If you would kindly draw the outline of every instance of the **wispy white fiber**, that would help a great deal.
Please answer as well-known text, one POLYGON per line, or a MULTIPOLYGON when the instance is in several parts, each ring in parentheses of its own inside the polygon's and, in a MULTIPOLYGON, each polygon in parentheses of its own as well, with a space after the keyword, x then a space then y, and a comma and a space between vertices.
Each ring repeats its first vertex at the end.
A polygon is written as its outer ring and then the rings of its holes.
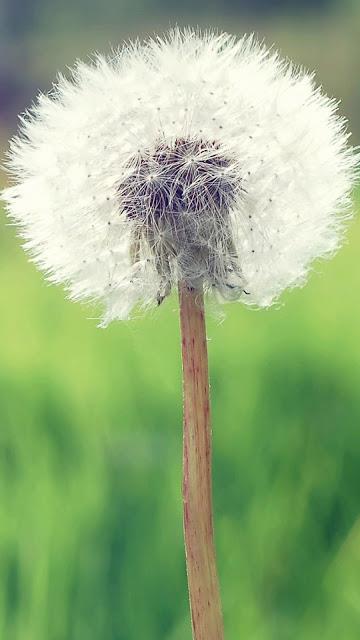
POLYGON ((181 277, 194 287, 201 284, 221 301, 239 299, 244 303, 260 307, 271 306, 285 288, 303 284, 314 258, 331 256, 341 242, 345 221, 351 214, 351 192, 356 176, 357 153, 347 145, 348 137, 344 121, 337 114, 337 104, 316 87, 312 76, 291 66, 248 36, 238 40, 227 35, 174 30, 164 38, 125 47, 108 57, 97 55, 91 64, 77 63, 69 79, 60 76, 50 95, 40 95, 35 106, 21 119, 21 133, 12 141, 7 161, 14 183, 2 193, 11 217, 19 224, 25 247, 50 281, 64 284, 73 300, 102 301, 104 308, 103 324, 129 317, 136 306, 159 304, 181 277))

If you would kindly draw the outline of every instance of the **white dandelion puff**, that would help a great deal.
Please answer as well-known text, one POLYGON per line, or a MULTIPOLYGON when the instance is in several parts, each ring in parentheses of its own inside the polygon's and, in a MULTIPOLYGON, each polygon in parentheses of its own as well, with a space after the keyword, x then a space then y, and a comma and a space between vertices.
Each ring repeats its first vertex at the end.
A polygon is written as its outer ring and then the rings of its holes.
POLYGON ((77 63, 69 80, 60 75, 50 95, 40 95, 35 106, 21 119, 21 133, 12 141, 7 164, 16 181, 2 193, 10 215, 18 224, 30 254, 51 282, 64 284, 73 300, 101 301, 105 308, 103 324, 128 317, 137 305, 159 304, 180 280, 195 288, 202 287, 221 301, 236 300, 263 308, 274 303, 284 289, 304 283, 314 258, 330 256, 339 246, 345 221, 351 212, 350 197, 356 174, 356 153, 347 145, 348 137, 344 121, 337 114, 337 104, 314 86, 313 77, 292 67, 248 36, 238 40, 228 36, 174 30, 166 37, 122 48, 110 57, 97 56, 92 64, 77 63))

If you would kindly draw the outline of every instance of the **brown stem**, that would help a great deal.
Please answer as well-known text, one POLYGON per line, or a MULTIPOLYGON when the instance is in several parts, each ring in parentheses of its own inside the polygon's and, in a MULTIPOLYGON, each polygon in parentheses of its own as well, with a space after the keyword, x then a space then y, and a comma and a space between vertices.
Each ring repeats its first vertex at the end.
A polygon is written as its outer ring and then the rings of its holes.
POLYGON ((213 530, 211 467, 211 436, 208 364, 203 293, 187 287, 184 283, 179 283, 180 319, 182 342, 184 411, 183 461, 183 493, 185 550, 193 636, 194 640, 223 640, 224 636, 220 597, 216 565, 213 530))

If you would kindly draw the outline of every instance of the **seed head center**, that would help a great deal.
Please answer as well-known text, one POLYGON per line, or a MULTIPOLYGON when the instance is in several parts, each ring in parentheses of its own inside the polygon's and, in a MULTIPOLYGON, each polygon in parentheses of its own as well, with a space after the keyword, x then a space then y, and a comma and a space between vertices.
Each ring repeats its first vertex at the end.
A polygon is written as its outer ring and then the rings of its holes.
POLYGON ((119 183, 118 192, 122 210, 128 218, 149 225, 167 221, 172 225, 184 215, 215 216, 221 211, 223 215, 234 202, 237 189, 237 179, 232 160, 223 153, 219 145, 214 141, 209 142, 197 139, 178 138, 171 144, 160 142, 152 149, 146 149, 129 161, 126 178, 119 183))

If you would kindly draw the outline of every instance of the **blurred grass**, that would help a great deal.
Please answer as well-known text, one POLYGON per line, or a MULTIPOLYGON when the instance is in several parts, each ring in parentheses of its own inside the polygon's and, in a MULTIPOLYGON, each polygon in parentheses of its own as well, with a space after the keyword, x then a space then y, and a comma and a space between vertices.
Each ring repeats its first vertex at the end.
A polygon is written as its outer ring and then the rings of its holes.
MULTIPOLYGON (((19 640, 190 640, 182 541, 181 506, 181 384, 176 297, 148 317, 98 330, 88 308, 66 302, 60 288, 48 287, 23 254, 12 227, 7 226, 0 237, 0 284, 3 300, 0 329, 0 639, 19 640)), ((224 323, 210 316, 208 325, 212 386, 214 435, 214 482, 218 554, 228 640, 338 640, 358 640, 360 624, 360 471, 360 398, 359 253, 360 221, 352 223, 347 244, 332 262, 319 264, 307 287, 287 294, 281 309, 254 313, 238 305, 227 306, 224 323)))

